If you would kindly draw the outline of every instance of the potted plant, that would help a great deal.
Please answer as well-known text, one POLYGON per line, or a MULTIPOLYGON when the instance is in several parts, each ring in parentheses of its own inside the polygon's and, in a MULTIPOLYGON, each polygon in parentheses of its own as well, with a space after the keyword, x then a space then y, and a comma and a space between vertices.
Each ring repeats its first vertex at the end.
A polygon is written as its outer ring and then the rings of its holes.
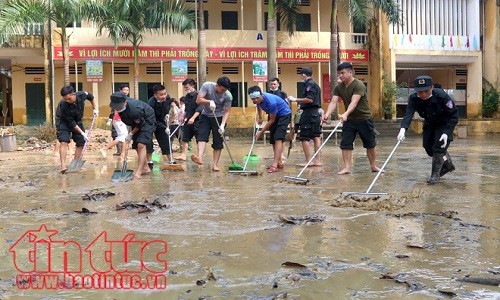
POLYGON ((488 118, 493 117, 495 113, 498 109, 500 102, 500 93, 490 82, 483 78, 483 88, 482 109, 483 117, 488 118))

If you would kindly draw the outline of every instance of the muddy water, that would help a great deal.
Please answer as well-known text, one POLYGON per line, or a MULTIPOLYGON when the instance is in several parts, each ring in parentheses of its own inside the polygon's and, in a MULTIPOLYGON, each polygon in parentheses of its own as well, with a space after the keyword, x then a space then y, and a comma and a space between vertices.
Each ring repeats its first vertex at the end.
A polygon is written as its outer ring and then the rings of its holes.
MULTIPOLYGON (((361 207, 332 207, 330 202, 344 192, 364 192, 375 176, 369 170, 364 151, 357 147, 353 154, 354 165, 353 174, 346 176, 335 175, 341 164, 340 151, 333 141, 323 151, 324 167, 307 170, 302 176, 312 181, 306 186, 293 184, 283 180, 283 175, 296 176, 300 170, 293 165, 303 159, 299 144, 295 145, 283 171, 272 174, 265 173, 271 148, 258 143, 254 152, 261 157, 261 162, 248 166, 264 173, 259 176, 243 176, 210 172, 210 164, 200 167, 188 162, 188 171, 181 173, 156 171, 139 181, 116 184, 109 182, 116 163, 113 157, 101 159, 97 152, 87 155, 83 171, 77 174, 58 175, 57 159, 44 152, 0 153, 1 174, 0 253, 0 298, 15 299, 21 298, 160 299, 272 299, 286 296, 290 299, 436 299, 446 297, 440 291, 452 292, 464 299, 500 299, 500 288, 493 286, 457 282, 465 276, 499 279, 499 261, 500 136, 490 135, 454 141, 450 150, 457 170, 445 177, 435 187, 424 184, 430 172, 430 158, 425 156, 418 137, 409 137, 399 148, 372 190, 389 194, 394 199, 406 199, 403 207, 389 211, 366 210, 361 207), (130 232, 136 241, 165 241, 168 245, 167 289, 149 290, 25 289, 16 288, 16 270, 10 249, 27 230, 36 230, 43 224, 58 232, 50 241, 74 241, 84 248, 105 230, 109 241, 120 241, 130 232), (115 206, 125 201, 143 202, 157 200, 168 207, 140 214, 134 209, 115 210, 115 206), (319 224, 282 224, 277 216, 303 216, 309 214, 324 216, 325 220, 319 224), (115 192, 115 196, 95 201, 85 201, 81 198, 92 190, 115 192), (286 261, 300 263, 308 268, 281 267, 286 261), (74 213, 83 207, 98 213, 86 215, 74 213), (389 274, 392 279, 378 279, 382 274, 389 274)), ((248 141, 230 140, 233 157, 241 159, 251 146, 248 141)), ((381 165, 395 145, 395 139, 379 140, 379 161, 381 165)), ((30 248, 23 244, 16 247, 21 269, 31 266, 27 252, 30 248)), ((68 260, 71 268, 77 268, 79 260, 72 252, 68 260)), ((83 259, 81 274, 93 273, 89 263, 83 259)), ((155 266, 154 254, 146 253, 142 260, 155 266)), ((231 163, 224 151, 222 167, 231 163)), ((138 265, 137 257, 129 265, 138 265)), ((120 247, 111 252, 120 254, 120 247)), ((210 154, 204 160, 210 162, 210 154)))

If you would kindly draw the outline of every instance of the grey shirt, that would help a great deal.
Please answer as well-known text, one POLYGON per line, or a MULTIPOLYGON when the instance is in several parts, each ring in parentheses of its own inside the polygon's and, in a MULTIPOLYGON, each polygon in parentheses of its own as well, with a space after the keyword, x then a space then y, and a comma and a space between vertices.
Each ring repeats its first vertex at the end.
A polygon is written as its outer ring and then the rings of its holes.
MULTIPOLYGON (((199 96, 205 98, 205 99, 214 101, 216 105, 215 113, 216 117, 222 117, 224 114, 224 110, 230 108, 232 103, 232 94, 228 91, 222 94, 216 93, 215 88, 217 83, 211 82, 205 82, 200 89, 198 93, 199 96)), ((206 116, 213 117, 213 113, 210 109, 209 105, 203 105, 203 109, 201 114, 206 116)))

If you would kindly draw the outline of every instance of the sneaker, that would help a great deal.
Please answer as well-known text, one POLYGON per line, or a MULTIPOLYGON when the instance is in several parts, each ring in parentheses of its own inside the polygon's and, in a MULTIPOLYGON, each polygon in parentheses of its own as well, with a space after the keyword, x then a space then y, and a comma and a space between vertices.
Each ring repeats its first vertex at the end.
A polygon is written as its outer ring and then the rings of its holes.
POLYGON ((100 150, 100 151, 104 159, 105 157, 106 159, 107 154, 106 149, 105 151, 102 147, 100 150))
POLYGON ((153 170, 154 166, 154 164, 151 160, 149 163, 148 161, 148 167, 151 169, 149 170, 153 170))

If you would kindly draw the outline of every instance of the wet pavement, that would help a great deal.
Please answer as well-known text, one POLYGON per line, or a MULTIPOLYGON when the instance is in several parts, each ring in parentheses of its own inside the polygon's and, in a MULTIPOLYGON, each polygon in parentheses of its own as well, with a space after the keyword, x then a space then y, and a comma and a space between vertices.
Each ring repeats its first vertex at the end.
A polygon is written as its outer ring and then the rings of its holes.
MULTIPOLYGON (((335 175, 342 165, 341 152, 332 139, 324 149, 322 157, 325 166, 307 169, 301 176, 310 180, 309 185, 298 185, 284 180, 283 175, 295 176, 302 170, 294 165, 304 158, 296 142, 282 172, 267 174, 265 168, 270 162, 271 148, 258 142, 254 151, 261 159, 259 163, 249 165, 249 169, 261 171, 260 176, 240 176, 226 172, 230 161, 227 152, 223 152, 221 166, 224 172, 210 172, 211 150, 205 157, 206 165, 200 167, 189 161, 186 172, 161 171, 156 167, 153 173, 138 181, 114 184, 109 181, 116 165, 116 157, 101 158, 96 150, 87 154, 84 169, 78 174, 59 175, 57 159, 48 151, 0 153, 0 191, 2 207, 0 214, 0 299, 65 299, 72 298, 107 299, 286 299, 441 299, 455 295, 460 299, 500 299, 499 286, 460 282, 466 276, 499 280, 499 265, 500 135, 487 135, 455 140, 449 149, 457 170, 447 175, 434 187, 424 183, 430 174, 431 159, 426 156, 418 136, 409 136, 399 147, 371 192, 388 193, 389 199, 373 206, 371 201, 354 203, 339 201, 342 192, 364 192, 377 174, 369 171, 367 160, 359 141, 355 145, 352 175, 335 175), (153 289, 108 290, 66 286, 57 290, 29 288, 20 290, 17 269, 26 270, 51 255, 35 250, 37 261, 29 253, 34 241, 26 237, 25 243, 15 243, 26 231, 39 229, 42 224, 57 232, 49 241, 73 241, 81 246, 82 251, 105 230, 109 241, 123 240, 129 232, 136 235, 127 241, 165 241, 168 245, 168 271, 160 273, 166 276, 167 288, 153 289), (126 201, 136 202, 138 208, 116 209, 126 201), (82 198, 105 192, 116 193, 90 199, 82 198), (281 220, 297 216, 297 224, 286 223, 281 220), (94 213, 77 213, 84 208, 94 213), (313 222, 300 221, 312 216, 313 222)), ((98 268, 68 251, 68 264, 75 274, 96 274, 98 268)), ((251 141, 230 139, 229 144, 234 158, 242 165, 251 141)), ((395 137, 388 138, 378 137, 378 160, 380 167, 396 143, 395 137)), ((161 269, 152 252, 143 253, 142 262, 161 269)), ((122 265, 137 267, 142 259, 130 254, 131 261, 122 265)), ((114 247, 108 255, 123 254, 123 247, 114 247)), ((45 274, 41 264, 36 266, 35 275, 45 274)), ((131 150, 129 166, 135 167, 135 156, 131 150)))

